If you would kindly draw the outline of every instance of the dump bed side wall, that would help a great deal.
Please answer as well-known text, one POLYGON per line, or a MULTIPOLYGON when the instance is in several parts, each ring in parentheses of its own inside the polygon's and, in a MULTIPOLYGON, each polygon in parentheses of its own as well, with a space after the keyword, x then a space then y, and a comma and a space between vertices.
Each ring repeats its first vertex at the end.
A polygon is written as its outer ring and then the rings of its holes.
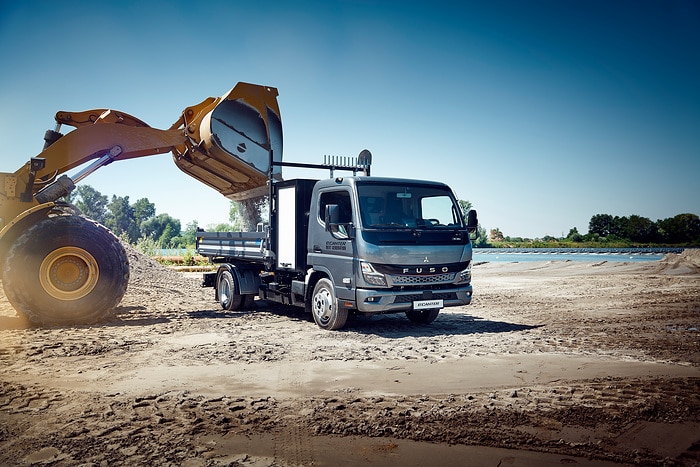
POLYGON ((226 262, 232 259, 249 262, 262 262, 265 257, 265 252, 266 234, 263 232, 197 232, 197 253, 203 256, 211 258, 226 258, 226 262))

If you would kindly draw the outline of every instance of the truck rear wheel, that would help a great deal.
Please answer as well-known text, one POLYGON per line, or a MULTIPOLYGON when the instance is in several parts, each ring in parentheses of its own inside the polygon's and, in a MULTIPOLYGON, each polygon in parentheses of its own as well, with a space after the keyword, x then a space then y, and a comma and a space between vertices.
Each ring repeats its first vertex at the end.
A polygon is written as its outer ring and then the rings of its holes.
POLYGON ((437 317, 439 313, 440 309, 430 309, 428 310, 410 310, 406 311, 406 315, 411 322, 422 324, 429 324, 433 322, 437 317))
POLYGON ((220 305, 224 310, 231 311, 237 311, 241 310, 244 301, 244 297, 236 292, 235 282, 232 273, 225 269, 219 276, 217 287, 217 291, 220 305))
POLYGON ((3 287, 8 299, 17 311, 24 314, 32 322, 45 325, 88 324, 103 320, 121 300, 127 288, 129 276, 129 268, 127 255, 119 240, 103 226, 80 216, 72 215, 62 215, 47 218, 32 226, 13 243, 4 262, 2 274, 3 287))
POLYGON ((314 288, 311 307, 314 320, 319 327, 328 330, 336 330, 341 328, 345 325, 348 315, 348 310, 338 306, 333 285, 329 279, 325 278, 319 280, 314 288))

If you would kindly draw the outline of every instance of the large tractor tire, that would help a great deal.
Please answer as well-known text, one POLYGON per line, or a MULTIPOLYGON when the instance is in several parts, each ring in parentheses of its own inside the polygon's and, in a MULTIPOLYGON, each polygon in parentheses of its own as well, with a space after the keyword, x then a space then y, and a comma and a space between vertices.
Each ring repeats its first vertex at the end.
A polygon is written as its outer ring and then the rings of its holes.
POLYGON ((6 296, 15 309, 36 324, 51 325, 89 324, 104 320, 121 300, 126 290, 129 278, 129 267, 127 255, 119 240, 103 226, 86 218, 74 215, 62 215, 46 218, 31 227, 12 244, 2 267, 2 281, 6 296))

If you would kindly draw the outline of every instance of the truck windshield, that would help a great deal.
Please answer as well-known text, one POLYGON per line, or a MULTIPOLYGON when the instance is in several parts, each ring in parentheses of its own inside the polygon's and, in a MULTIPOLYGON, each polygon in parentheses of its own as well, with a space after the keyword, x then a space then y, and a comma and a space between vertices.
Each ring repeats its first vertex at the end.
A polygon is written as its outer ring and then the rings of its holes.
POLYGON ((445 228, 463 228, 463 223, 459 214, 458 207, 449 189, 438 186, 367 183, 357 185, 359 199, 361 219, 364 228, 375 229, 418 228, 434 229, 445 228))

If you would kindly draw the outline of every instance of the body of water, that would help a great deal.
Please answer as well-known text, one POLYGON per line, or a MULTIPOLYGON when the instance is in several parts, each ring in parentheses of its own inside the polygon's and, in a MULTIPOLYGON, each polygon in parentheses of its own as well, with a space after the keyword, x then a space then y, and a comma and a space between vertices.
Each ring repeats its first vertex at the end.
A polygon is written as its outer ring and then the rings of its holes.
POLYGON ((514 262, 537 261, 568 260, 598 262, 602 261, 631 262, 660 260, 668 253, 681 253, 684 248, 583 248, 577 249, 561 248, 473 248, 473 262, 514 262))

